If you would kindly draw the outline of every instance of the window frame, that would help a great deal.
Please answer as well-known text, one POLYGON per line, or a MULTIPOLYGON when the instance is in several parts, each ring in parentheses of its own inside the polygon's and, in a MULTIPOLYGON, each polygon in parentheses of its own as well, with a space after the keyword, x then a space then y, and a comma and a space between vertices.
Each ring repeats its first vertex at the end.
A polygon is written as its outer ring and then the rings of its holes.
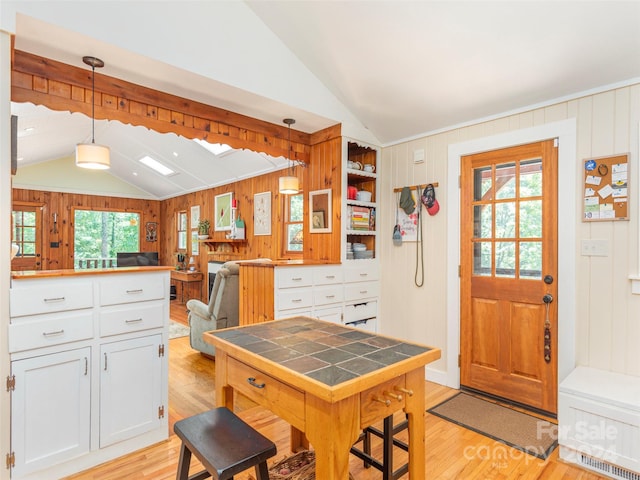
POLYGON ((304 210, 304 194, 301 190, 298 194, 283 195, 282 210, 283 208, 283 222, 282 236, 283 240, 282 245, 282 253, 284 257, 303 257, 304 249, 304 238, 303 238, 300 250, 289 250, 289 241, 288 234, 290 226, 299 224, 303 233, 304 231, 304 217, 305 219, 304 210), (291 199, 299 196, 302 207, 302 210, 299 221, 291 221, 291 199))

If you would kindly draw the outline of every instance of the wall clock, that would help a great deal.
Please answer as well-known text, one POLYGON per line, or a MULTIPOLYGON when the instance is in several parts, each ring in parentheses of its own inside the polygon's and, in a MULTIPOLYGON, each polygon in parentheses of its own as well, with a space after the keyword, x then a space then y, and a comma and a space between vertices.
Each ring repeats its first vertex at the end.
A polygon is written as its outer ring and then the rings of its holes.
POLYGON ((262 193, 254 194, 254 235, 271 235, 271 192, 264 192, 262 193))

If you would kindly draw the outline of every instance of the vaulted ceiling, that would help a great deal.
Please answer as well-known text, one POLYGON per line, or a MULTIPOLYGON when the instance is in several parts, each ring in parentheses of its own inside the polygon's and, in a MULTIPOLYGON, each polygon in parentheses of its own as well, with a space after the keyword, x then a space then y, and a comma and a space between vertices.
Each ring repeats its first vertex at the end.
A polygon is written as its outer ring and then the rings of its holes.
MULTIPOLYGON (((228 19, 229 29, 251 26, 265 41, 252 43, 262 59, 267 45, 272 56, 256 66, 255 77, 244 76, 233 83, 222 73, 215 75, 187 71, 26 15, 18 16, 15 48, 80 67, 82 55, 96 55, 106 60, 105 74, 279 124, 286 115, 297 119, 297 129, 310 133, 336 123, 354 126, 369 137, 362 140, 384 146, 430 133, 613 86, 637 82, 640 78, 640 2, 634 1, 466 1, 379 1, 297 1, 188 2, 193 32, 179 32, 199 39, 203 23, 197 19, 214 8, 236 8, 246 21, 234 25, 238 17, 228 19), (287 73, 299 83, 292 88, 287 73), (300 97, 300 92, 308 92, 308 98, 300 97), (278 80, 284 87, 277 91, 278 80)), ((285 160, 234 152, 217 158, 189 140, 110 122, 96 123, 96 140, 112 147, 114 165, 111 173, 158 199, 287 166, 285 160), (179 174, 164 180, 139 168, 137 160, 146 153, 179 169, 179 174)), ((90 120, 78 114, 42 112, 30 105, 15 106, 21 129, 32 122, 39 128, 33 135, 21 134, 18 148, 24 166, 73 154, 75 144, 90 137, 90 120)), ((201 45, 191 42, 188 54, 223 63, 215 66, 222 72, 244 71, 246 65, 227 62, 223 52, 233 48, 239 53, 232 58, 252 60, 246 47, 231 37, 227 43, 201 45)), ((119 28, 123 33, 140 26, 123 14, 119 28)), ((59 8, 78 8, 78 2, 60 2, 59 8)), ((126 2, 132 17, 139 2, 126 2)), ((148 18, 162 14, 149 11, 148 18)))

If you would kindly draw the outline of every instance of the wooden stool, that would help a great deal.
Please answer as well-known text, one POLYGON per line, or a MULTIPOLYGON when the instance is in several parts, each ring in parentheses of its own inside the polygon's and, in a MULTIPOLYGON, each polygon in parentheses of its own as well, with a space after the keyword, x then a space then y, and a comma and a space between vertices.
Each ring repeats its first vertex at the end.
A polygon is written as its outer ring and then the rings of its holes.
POLYGON ((255 467, 257 480, 269 480, 266 460, 276 454, 276 448, 275 444, 248 425, 227 408, 221 407, 186 418, 175 423, 174 430, 177 435, 182 441, 181 450, 177 473, 176 480, 202 480, 211 476, 215 480, 232 480, 233 476, 251 467, 255 467), (193 453, 204 466, 205 470, 189 477, 190 460, 193 453))
POLYGON ((363 460, 366 469, 372 466, 383 473, 383 480, 396 480, 408 472, 408 462, 393 471, 393 447, 398 447, 405 451, 408 451, 408 445, 404 442, 395 438, 397 434, 408 427, 408 421, 406 417, 403 421, 394 426, 393 419, 393 414, 383 419, 383 431, 371 426, 366 428, 355 443, 363 442, 362 449, 357 448, 355 445, 351 447, 350 453, 363 460), (383 457, 382 462, 371 456, 371 435, 375 435, 383 440, 383 457))

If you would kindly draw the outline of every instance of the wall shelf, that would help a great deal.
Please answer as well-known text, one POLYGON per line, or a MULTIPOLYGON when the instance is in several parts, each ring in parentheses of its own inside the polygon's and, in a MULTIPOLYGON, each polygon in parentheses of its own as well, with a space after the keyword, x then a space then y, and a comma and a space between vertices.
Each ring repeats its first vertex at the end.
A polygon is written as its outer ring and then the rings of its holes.
POLYGON ((218 246, 228 245, 233 253, 239 253, 240 246, 245 245, 248 241, 245 239, 223 239, 219 240, 209 239, 199 240, 199 243, 206 245, 210 251, 210 253, 230 253, 227 251, 222 251, 218 250, 218 246))

